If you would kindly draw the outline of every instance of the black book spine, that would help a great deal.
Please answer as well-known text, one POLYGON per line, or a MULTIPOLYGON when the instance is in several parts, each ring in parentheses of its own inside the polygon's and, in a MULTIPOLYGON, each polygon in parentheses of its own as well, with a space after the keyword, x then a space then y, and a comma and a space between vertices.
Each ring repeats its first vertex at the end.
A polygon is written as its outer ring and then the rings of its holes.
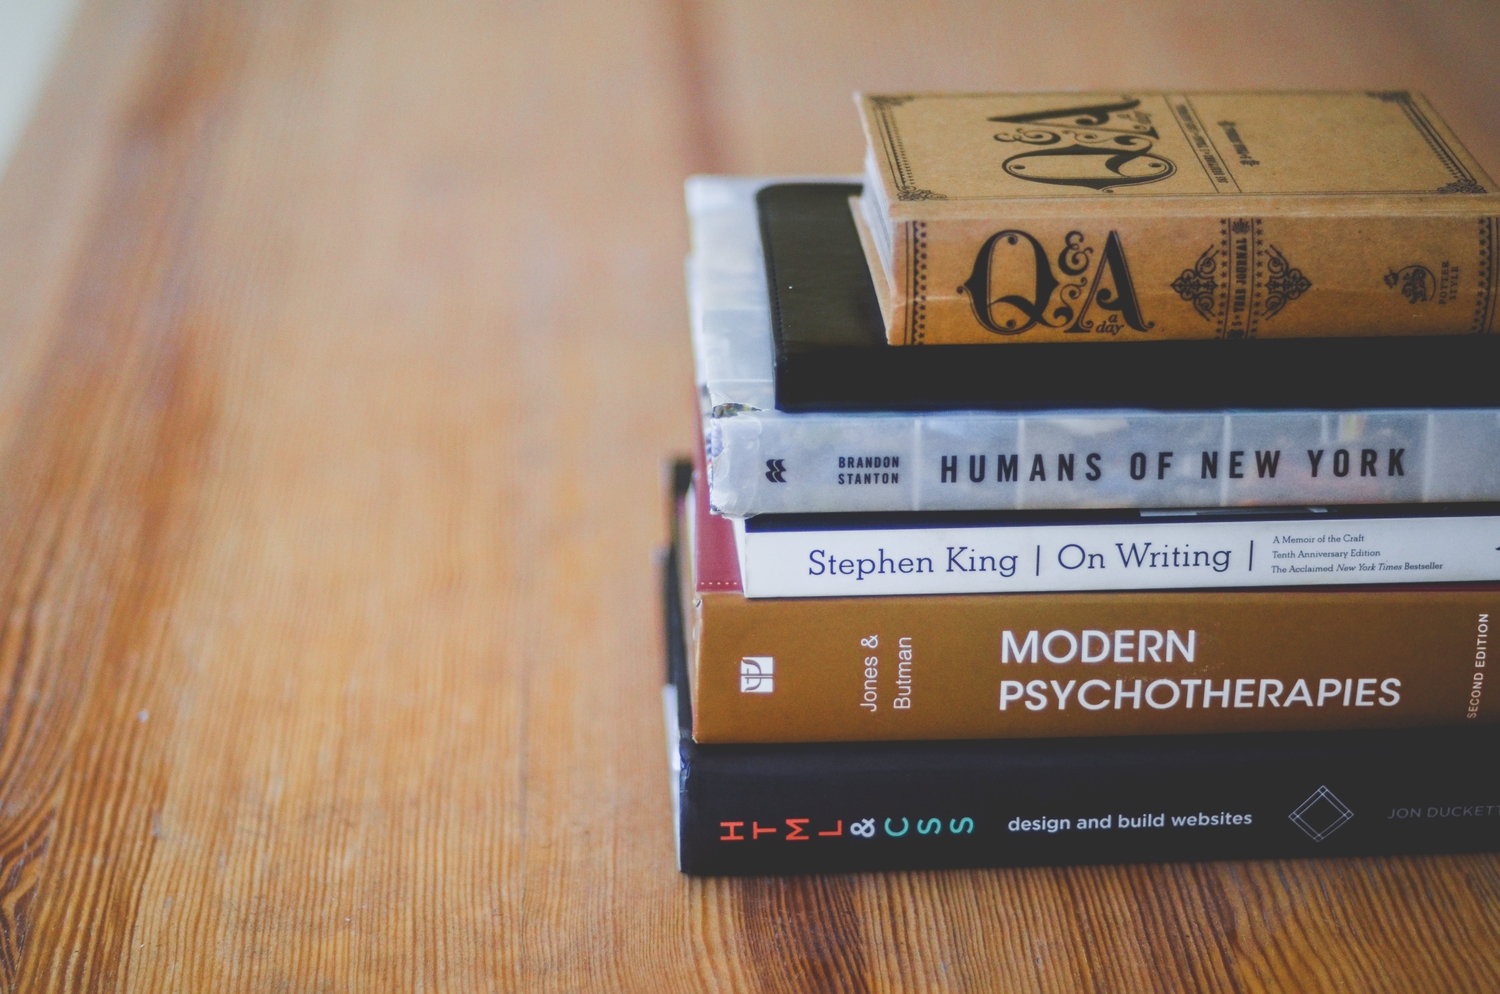
POLYGON ((1094 739, 1012 743, 755 747, 701 747, 681 741, 680 864, 688 874, 721 875, 1318 856, 1384 855, 1476 851, 1500 849, 1500 783, 1495 771, 1496 737, 1480 729, 1300 735, 1202 736, 1133 740, 1094 739))

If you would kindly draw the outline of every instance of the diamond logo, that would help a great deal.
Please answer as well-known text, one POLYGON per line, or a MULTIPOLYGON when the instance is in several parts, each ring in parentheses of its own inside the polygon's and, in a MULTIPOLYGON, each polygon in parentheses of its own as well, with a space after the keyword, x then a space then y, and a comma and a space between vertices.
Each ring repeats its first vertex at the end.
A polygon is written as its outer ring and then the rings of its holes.
POLYGON ((1353 817, 1353 812, 1325 786, 1321 786, 1289 815, 1290 820, 1315 841, 1321 841, 1337 830, 1353 817))
POLYGON ((740 692, 745 693, 772 693, 774 688, 774 657, 742 657, 740 664, 740 692))

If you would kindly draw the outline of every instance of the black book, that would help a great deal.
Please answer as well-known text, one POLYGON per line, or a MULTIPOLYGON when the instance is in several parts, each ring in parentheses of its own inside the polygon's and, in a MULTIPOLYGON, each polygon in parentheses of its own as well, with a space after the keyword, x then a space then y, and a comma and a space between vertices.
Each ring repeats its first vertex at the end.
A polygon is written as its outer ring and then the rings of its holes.
POLYGON ((1500 849, 1500 727, 1367 732, 811 745, 698 745, 692 740, 688 669, 674 547, 663 570, 669 747, 674 772, 679 869, 694 875, 744 875, 970 867, 1469 852, 1500 849))
POLYGON ((847 200, 862 188, 852 184, 793 183, 768 186, 757 193, 774 328, 776 406, 782 411, 1107 409, 1218 410, 1229 408, 1347 410, 1488 407, 1500 405, 1500 337, 1482 336, 1170 341, 1118 343, 888 346, 871 277, 847 200))

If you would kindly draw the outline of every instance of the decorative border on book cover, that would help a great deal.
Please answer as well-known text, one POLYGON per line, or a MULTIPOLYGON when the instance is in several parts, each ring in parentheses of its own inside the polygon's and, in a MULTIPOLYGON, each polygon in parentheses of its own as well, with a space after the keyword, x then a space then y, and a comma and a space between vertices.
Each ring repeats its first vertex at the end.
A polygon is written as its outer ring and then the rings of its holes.
POLYGON ((928 239, 926 222, 915 221, 902 225, 905 240, 906 274, 906 325, 902 337, 905 345, 924 344, 925 337, 927 301, 927 251, 928 239))
POLYGON ((882 134, 885 139, 886 154, 892 173, 896 177, 898 199, 903 201, 941 199, 947 199, 945 195, 917 187, 913 184, 910 165, 901 136, 891 111, 895 108, 916 99, 914 95, 872 96, 871 101, 874 106, 882 134))
POLYGON ((1367 91, 1368 95, 1383 102, 1398 104, 1437 158, 1453 177, 1453 181, 1439 188, 1433 192, 1480 194, 1487 192, 1444 140, 1436 128, 1412 99, 1409 91, 1367 91))
POLYGON ((1497 280, 1500 276, 1500 255, 1497 251, 1497 244, 1500 240, 1500 217, 1479 218, 1478 247, 1478 261, 1479 283, 1472 331, 1477 334, 1492 332, 1494 328, 1497 298, 1497 280))

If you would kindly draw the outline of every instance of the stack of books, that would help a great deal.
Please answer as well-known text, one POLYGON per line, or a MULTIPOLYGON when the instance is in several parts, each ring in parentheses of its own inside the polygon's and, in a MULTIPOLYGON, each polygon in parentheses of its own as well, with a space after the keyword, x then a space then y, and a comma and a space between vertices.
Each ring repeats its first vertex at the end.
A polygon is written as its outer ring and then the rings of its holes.
POLYGON ((669 727, 680 869, 698 875, 1487 850, 1500 843, 1500 732, 1486 679, 1490 625, 1500 623, 1500 349, 1495 329, 1500 201, 1493 183, 1421 97, 1407 92, 1171 94, 936 94, 857 97, 869 145, 864 177, 790 180, 696 177, 686 185, 693 244, 687 272, 703 439, 694 463, 674 472, 674 542, 664 571, 669 727))

